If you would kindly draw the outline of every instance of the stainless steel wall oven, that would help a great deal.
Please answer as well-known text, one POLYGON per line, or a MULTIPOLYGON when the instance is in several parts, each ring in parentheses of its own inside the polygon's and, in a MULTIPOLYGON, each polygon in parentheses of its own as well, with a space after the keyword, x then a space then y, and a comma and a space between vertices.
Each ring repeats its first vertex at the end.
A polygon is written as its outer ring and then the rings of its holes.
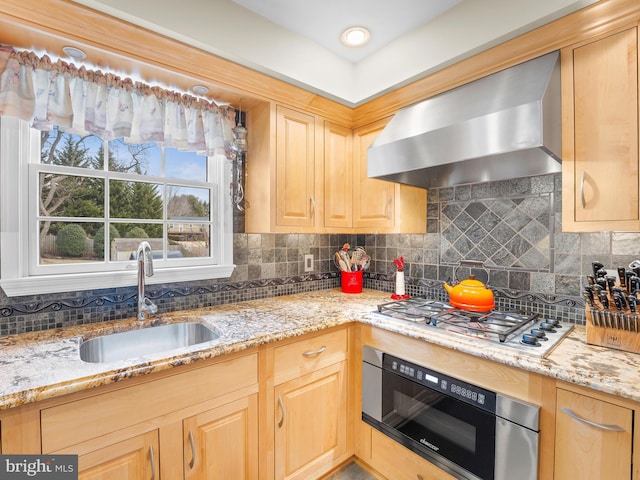
POLYGON ((373 427, 460 479, 479 480, 536 480, 538 468, 539 407, 465 382, 365 345, 363 349, 362 419, 373 427))

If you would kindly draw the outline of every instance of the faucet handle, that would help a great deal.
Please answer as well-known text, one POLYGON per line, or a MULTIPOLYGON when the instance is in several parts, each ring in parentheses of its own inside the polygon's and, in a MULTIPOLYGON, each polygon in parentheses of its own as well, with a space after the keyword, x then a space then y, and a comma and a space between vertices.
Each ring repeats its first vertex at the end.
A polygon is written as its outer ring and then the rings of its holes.
POLYGON ((146 311, 151 314, 153 314, 157 313, 158 309, 157 305, 151 301, 148 297, 145 297, 144 300, 145 311, 146 311))

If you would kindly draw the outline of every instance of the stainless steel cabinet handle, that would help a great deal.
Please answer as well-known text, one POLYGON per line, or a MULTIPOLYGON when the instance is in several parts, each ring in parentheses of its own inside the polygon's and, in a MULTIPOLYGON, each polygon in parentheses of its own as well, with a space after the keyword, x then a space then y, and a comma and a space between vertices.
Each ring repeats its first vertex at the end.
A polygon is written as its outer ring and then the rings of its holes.
POLYGON ((310 195, 311 213, 311 217, 312 219, 315 215, 315 200, 313 194, 311 197, 310 195))
POLYGON ((581 176, 580 185, 580 192, 582 208, 586 208, 586 202, 584 189, 585 177, 586 173, 583 169, 581 176))
POLYGON ((568 408, 564 407, 559 409, 571 417, 581 422, 594 427, 600 429, 611 431, 624 432, 625 430, 621 427, 616 425, 612 425, 602 424, 590 421, 579 416, 568 408))
POLYGON ((278 396, 278 404, 281 411, 281 418, 279 422, 278 423, 278 428, 282 427, 283 424, 285 419, 285 410, 283 402, 281 396, 278 396))
POLYGON ((195 463, 196 455, 194 438, 191 430, 190 429, 188 439, 189 437, 189 442, 191 450, 191 460, 189 463, 189 468, 192 469, 195 463))
POLYGON ((306 351, 301 354, 308 357, 309 357, 318 355, 322 353, 326 350, 326 346, 322 346, 320 349, 313 351, 306 351))
POLYGON ((149 452, 151 467, 151 480, 155 480, 156 476, 155 471, 155 459, 153 447, 151 444, 149 447, 149 452))
POLYGON ((387 219, 391 219, 392 217, 391 207, 393 199, 391 195, 388 198, 386 211, 386 215, 387 219))

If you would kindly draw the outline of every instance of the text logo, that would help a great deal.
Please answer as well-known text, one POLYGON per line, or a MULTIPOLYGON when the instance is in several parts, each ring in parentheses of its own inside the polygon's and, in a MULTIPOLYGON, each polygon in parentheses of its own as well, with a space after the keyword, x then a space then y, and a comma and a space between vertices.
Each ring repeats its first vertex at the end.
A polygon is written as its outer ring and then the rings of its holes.
POLYGON ((429 442, 424 438, 421 438, 419 442, 425 445, 435 451, 439 451, 440 448, 437 446, 429 442))
POLYGON ((3 480, 23 480, 36 479, 59 480, 78 480, 78 455, 0 455, 0 478, 3 480))

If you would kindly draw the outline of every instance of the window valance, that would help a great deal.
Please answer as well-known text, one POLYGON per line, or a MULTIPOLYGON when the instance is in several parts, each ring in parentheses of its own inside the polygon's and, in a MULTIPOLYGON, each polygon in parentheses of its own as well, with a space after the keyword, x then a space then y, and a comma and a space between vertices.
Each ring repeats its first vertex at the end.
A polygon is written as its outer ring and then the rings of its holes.
POLYGON ((63 131, 80 134, 90 133, 107 140, 122 137, 129 143, 155 142, 163 146, 198 152, 207 155, 223 154, 229 157, 235 113, 232 108, 220 107, 203 99, 120 77, 115 74, 92 70, 67 63, 60 59, 54 62, 46 55, 41 56, 29 51, 17 51, 9 46, 0 46, 0 115, 7 115, 23 119, 38 130, 50 130, 56 125, 63 131))

